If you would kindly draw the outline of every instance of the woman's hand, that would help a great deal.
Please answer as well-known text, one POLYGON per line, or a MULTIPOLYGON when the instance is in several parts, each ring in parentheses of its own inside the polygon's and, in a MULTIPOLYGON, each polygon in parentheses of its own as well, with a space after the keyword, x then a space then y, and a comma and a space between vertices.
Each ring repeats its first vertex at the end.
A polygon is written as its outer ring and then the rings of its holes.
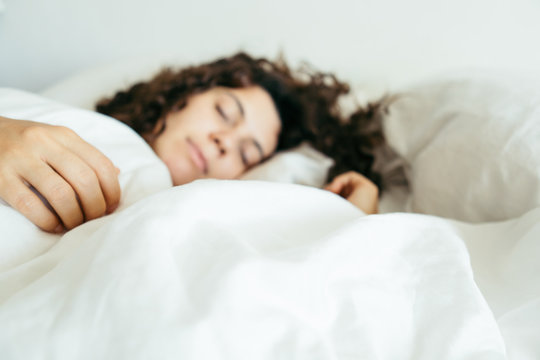
POLYGON ((43 230, 58 233, 75 227, 86 221, 97 218, 113 211, 117 207, 121 195, 117 170, 111 161, 98 150, 83 140, 73 131, 65 127, 48 125, 29 121, 16 120, 0 117, 0 197, 43 230))
POLYGON ((376 185, 364 176, 356 172, 351 171, 340 175, 334 178, 332 182, 324 188, 343 197, 367 214, 374 214, 378 212, 378 189, 376 185))

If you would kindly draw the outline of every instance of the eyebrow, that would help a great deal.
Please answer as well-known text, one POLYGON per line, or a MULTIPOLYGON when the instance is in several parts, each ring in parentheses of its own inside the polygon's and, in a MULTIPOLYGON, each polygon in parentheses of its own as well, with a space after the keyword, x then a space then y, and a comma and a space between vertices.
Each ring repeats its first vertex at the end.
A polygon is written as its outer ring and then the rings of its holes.
MULTIPOLYGON (((233 99, 237 105, 240 112, 243 118, 245 119, 245 115, 244 108, 241 102, 237 96, 231 92, 227 91, 228 92, 224 92, 233 99)), ((260 155, 261 160, 260 161, 264 160, 265 158, 264 152, 260 143, 254 138, 250 139, 257 149, 260 155)))

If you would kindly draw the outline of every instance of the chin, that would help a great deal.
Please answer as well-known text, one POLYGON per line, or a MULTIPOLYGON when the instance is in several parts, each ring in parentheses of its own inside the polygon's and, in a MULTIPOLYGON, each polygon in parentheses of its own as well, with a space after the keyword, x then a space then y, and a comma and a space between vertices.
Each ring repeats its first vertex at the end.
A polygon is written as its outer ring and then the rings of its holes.
POLYGON ((193 176, 186 177, 184 173, 184 176, 177 177, 173 177, 173 185, 176 186, 183 185, 199 179, 203 177, 193 176))
MULTIPOLYGON (((178 166, 178 163, 176 162, 174 167, 170 166, 170 164, 166 161, 165 163, 169 170, 172 180, 174 186, 182 185, 193 181, 201 177, 194 173, 193 169, 187 166, 178 166)), ((188 165, 190 164, 185 164, 188 165)))

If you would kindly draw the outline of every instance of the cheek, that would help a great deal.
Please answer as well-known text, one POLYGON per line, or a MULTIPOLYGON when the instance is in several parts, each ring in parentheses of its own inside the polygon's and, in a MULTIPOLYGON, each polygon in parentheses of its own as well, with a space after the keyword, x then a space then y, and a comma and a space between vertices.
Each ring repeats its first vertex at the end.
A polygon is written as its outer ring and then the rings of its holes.
POLYGON ((181 185, 196 179, 196 172, 193 164, 189 160, 187 153, 187 149, 183 146, 182 142, 174 141, 166 136, 162 136, 156 142, 154 148, 156 154, 166 165, 169 170, 174 185, 181 185))
POLYGON ((177 167, 171 167, 168 165, 172 180, 174 186, 183 185, 200 178, 197 174, 192 171, 189 167, 175 166, 177 167))
POLYGON ((231 158, 228 159, 223 159, 219 161, 214 165, 209 174, 208 174, 210 178, 223 179, 235 179, 241 176, 245 172, 245 168, 241 162, 231 158))

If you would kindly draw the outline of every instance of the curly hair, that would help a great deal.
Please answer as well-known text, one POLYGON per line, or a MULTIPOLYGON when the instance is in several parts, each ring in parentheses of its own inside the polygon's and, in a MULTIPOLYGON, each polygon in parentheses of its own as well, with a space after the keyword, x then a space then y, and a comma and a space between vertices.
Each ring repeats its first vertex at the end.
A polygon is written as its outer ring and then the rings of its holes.
POLYGON ((282 124, 277 150, 289 149, 305 141, 310 142, 314 148, 334 159, 335 163, 329 174, 330 178, 345 171, 354 170, 363 174, 376 184, 382 192, 381 174, 374 170, 375 151, 385 143, 380 118, 384 101, 369 104, 364 108, 359 108, 347 118, 343 117, 337 100, 350 91, 349 85, 337 79, 333 74, 316 71, 305 64, 294 74, 282 58, 272 61, 262 58, 254 58, 245 53, 241 52, 229 57, 221 58, 209 63, 177 69, 165 68, 149 81, 136 83, 126 90, 117 92, 113 97, 100 100, 95 107, 98 112, 114 117, 128 125, 141 135, 151 132, 158 120, 171 111, 179 110, 184 107, 189 96, 220 86, 234 88, 258 85, 270 94, 276 106, 282 124))

